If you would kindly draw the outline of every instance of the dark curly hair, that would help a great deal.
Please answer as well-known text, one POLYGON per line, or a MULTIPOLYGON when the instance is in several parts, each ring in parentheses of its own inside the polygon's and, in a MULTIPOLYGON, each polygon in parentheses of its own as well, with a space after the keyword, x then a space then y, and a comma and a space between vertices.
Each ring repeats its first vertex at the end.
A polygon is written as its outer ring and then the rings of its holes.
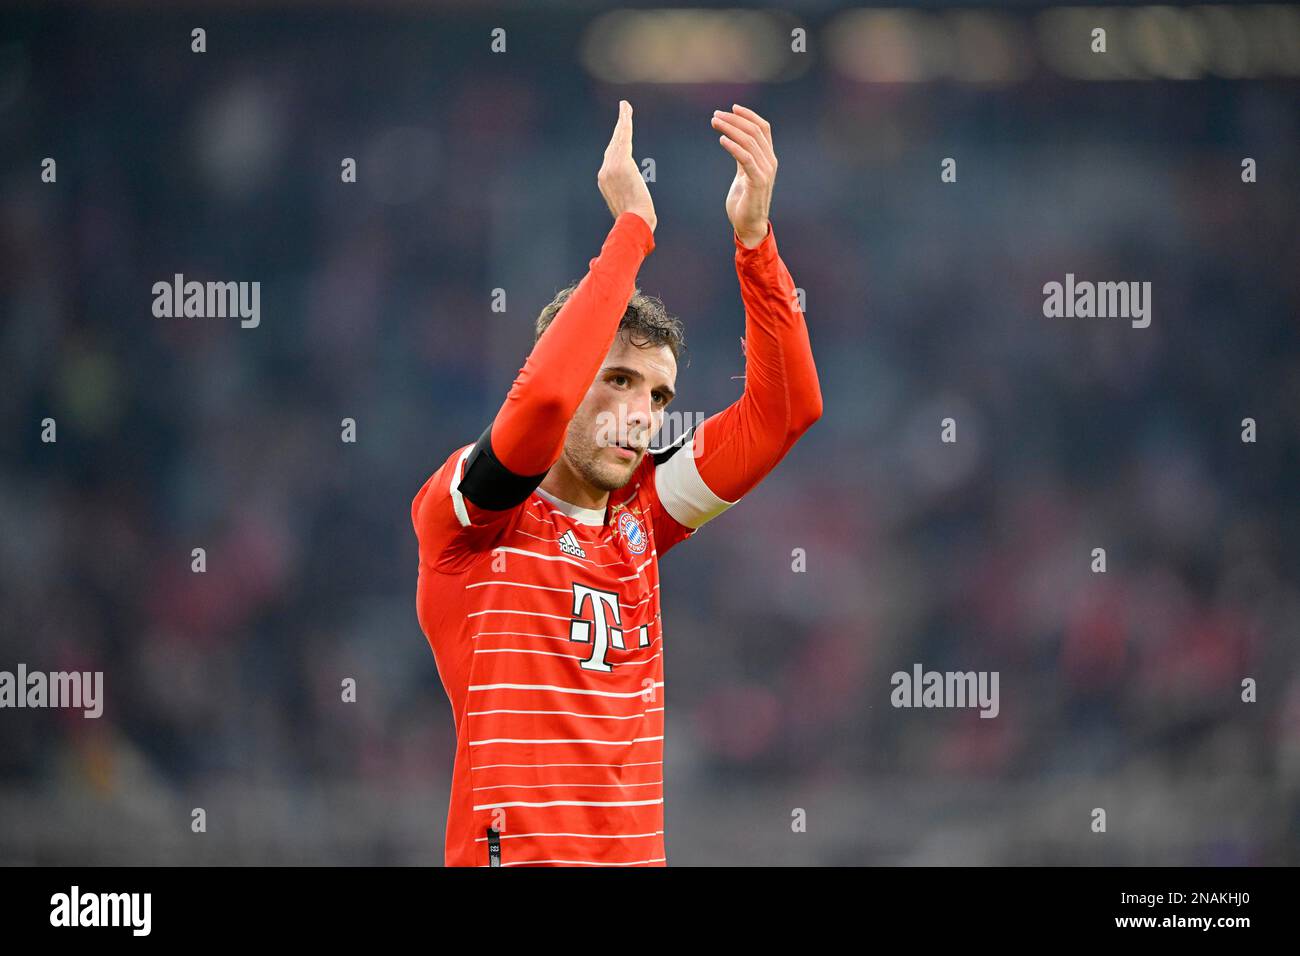
MULTIPOLYGON (((675 359, 679 361, 685 348, 683 323, 677 318, 669 315, 661 299, 644 293, 639 288, 634 290, 619 326, 619 331, 628 333, 630 343, 637 347, 658 346, 667 346, 675 359)), ((580 283, 576 281, 559 292, 538 316, 535 326, 535 344, 580 283)))

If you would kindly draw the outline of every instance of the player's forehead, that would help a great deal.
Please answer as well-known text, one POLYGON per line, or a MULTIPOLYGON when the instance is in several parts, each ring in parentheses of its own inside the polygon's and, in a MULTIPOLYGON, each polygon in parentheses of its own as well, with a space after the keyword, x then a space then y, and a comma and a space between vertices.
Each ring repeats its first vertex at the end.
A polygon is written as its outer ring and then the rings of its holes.
POLYGON ((625 332, 619 332, 602 365, 607 368, 613 366, 629 368, 641 373, 652 387, 665 385, 674 389, 677 370, 677 363, 669 347, 665 345, 634 345, 625 332))

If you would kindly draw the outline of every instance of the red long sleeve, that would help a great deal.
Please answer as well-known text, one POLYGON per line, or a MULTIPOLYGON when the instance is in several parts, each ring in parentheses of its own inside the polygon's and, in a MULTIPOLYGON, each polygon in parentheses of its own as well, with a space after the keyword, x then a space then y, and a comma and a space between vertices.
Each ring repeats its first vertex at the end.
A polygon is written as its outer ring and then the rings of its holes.
POLYGON ((653 231, 637 213, 625 212, 616 219, 598 256, 590 261, 589 270, 535 345, 492 423, 491 440, 493 454, 514 474, 527 476, 547 472, 562 452, 567 427, 586 394, 612 344, 635 287, 637 272, 645 257, 654 249, 653 231))
POLYGON ((743 395, 727 408, 705 420, 697 429, 695 443, 698 450, 697 468, 707 487, 720 498, 733 503, 754 487, 781 460, 797 440, 822 415, 822 398, 804 317, 798 306, 794 282, 779 255, 771 224, 761 245, 748 250, 733 232, 736 268, 745 309, 745 382, 743 395))

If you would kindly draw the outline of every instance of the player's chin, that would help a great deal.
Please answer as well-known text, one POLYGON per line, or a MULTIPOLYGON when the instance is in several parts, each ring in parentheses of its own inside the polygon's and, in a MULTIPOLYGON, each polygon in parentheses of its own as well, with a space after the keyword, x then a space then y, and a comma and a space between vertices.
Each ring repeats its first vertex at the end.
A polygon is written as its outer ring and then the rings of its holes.
POLYGON ((624 486, 631 478, 640 463, 644 453, 638 453, 633 457, 621 454, 615 448, 605 448, 600 451, 599 456, 598 470, 604 480, 605 490, 615 490, 624 486))

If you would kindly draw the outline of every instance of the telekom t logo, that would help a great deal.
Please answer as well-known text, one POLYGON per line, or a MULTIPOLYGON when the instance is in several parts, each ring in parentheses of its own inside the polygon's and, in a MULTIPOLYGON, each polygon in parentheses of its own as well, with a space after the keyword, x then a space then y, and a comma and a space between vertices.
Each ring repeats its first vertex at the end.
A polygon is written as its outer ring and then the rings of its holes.
MULTIPOLYGON (((614 668, 606 659, 608 649, 611 644, 621 650, 626 650, 622 628, 610 625, 621 625, 620 610, 617 593, 598 590, 574 582, 573 586, 573 617, 570 628, 570 641, 593 643, 593 653, 589 659, 581 661, 581 668, 601 672, 610 672, 614 668), (591 619, 584 617, 584 610, 589 605, 591 609, 591 619), (607 621, 606 607, 610 613, 607 621)), ((648 625, 640 625, 638 632, 638 647, 649 647, 648 625)))

